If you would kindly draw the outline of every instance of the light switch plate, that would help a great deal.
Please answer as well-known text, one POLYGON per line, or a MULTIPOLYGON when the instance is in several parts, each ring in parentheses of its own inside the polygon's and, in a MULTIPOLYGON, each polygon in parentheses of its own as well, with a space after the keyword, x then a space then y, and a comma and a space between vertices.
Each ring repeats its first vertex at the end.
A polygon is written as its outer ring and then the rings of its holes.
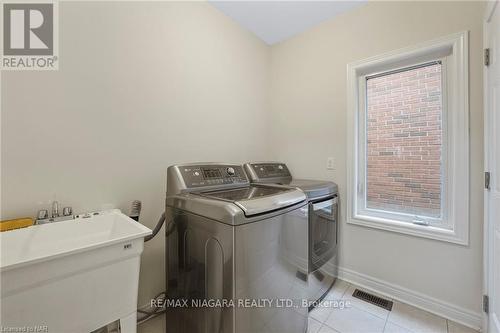
POLYGON ((328 157, 327 160, 326 164, 326 168, 329 170, 334 170, 335 168, 335 158, 333 157, 328 157))

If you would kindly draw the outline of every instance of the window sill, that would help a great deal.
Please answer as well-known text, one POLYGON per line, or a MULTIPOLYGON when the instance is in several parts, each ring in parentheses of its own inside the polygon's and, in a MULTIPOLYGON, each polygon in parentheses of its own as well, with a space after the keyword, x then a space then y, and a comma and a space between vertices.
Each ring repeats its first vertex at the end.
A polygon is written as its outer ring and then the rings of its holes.
POLYGON ((357 216, 347 218, 347 223, 386 231, 404 234, 418 237, 431 239, 467 246, 468 244, 468 239, 466 234, 460 234, 453 230, 430 226, 426 226, 409 223, 362 215, 355 215, 357 216))

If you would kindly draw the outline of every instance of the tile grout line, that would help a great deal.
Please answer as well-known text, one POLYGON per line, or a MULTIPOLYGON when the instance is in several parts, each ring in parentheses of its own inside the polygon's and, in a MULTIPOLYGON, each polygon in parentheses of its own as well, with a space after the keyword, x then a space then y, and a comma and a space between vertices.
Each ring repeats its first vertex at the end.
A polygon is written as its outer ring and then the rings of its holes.
MULTIPOLYGON (((322 322, 321 320, 321 325, 317 333, 320 333, 321 329, 325 326, 326 326, 331 329, 335 331, 336 332, 343 333, 341 332, 340 332, 326 324, 326 320, 327 321, 329 317, 332 313, 330 311, 330 313, 322 322)), ((347 283, 347 287, 346 288, 342 294, 339 298, 341 300, 351 285, 349 282, 343 281, 347 283)))
MULTIPOLYGON (((365 313, 366 313, 379 319, 387 321, 389 317, 390 311, 388 311, 388 313, 385 319, 382 317, 372 312, 362 308, 355 305, 351 305, 351 308, 354 308, 365 313)), ((370 304, 369 302, 368 304, 370 304)))
POLYGON ((382 332, 385 332, 386 327, 388 322, 389 314, 388 314, 386 319, 384 325, 382 332))
MULTIPOLYGON (((389 318, 390 312, 389 310, 385 319, 365 309, 363 309, 354 305, 351 305, 351 307, 375 317, 380 319, 383 320, 384 320, 384 326, 382 332, 383 333, 387 324, 389 318)), ((347 292, 352 285, 353 288, 357 288, 357 286, 350 283, 349 284, 349 285, 342 297, 343 298, 347 293, 347 292)), ((393 301, 392 297, 390 300, 393 301)))
MULTIPOLYGON (((351 307, 375 317, 379 319, 384 320, 384 326, 382 332, 382 333, 386 330, 385 329, 389 316, 390 312, 389 310, 385 319, 384 319, 377 315, 371 312, 353 305, 351 305, 351 307)), ((319 330, 325 326, 335 331, 336 332, 343 333, 329 326, 326 322, 331 315, 333 313, 330 313, 327 317, 322 323, 322 325, 319 330)), ((350 283, 348 283, 347 287, 344 292, 340 298, 340 299, 344 299, 344 297, 347 293, 351 286, 356 289, 356 286, 350 283)))

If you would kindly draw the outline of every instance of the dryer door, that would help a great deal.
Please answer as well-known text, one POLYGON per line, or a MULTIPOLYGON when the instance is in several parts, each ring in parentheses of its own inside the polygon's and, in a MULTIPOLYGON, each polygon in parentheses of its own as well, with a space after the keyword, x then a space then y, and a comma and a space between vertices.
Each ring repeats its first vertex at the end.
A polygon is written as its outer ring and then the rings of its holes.
POLYGON ((318 202, 309 203, 309 248, 310 272, 317 270, 333 257, 337 243, 338 219, 337 221, 338 209, 338 197, 331 197, 318 202))

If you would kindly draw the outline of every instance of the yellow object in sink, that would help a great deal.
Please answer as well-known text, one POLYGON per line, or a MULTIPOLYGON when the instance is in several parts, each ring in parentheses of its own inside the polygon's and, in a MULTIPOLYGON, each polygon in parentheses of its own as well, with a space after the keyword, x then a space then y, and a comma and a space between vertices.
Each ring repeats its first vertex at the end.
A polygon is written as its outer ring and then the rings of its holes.
POLYGON ((0 221, 0 232, 7 231, 20 228, 28 227, 33 225, 33 220, 30 218, 17 218, 19 219, 14 219, 2 221, 0 221))

